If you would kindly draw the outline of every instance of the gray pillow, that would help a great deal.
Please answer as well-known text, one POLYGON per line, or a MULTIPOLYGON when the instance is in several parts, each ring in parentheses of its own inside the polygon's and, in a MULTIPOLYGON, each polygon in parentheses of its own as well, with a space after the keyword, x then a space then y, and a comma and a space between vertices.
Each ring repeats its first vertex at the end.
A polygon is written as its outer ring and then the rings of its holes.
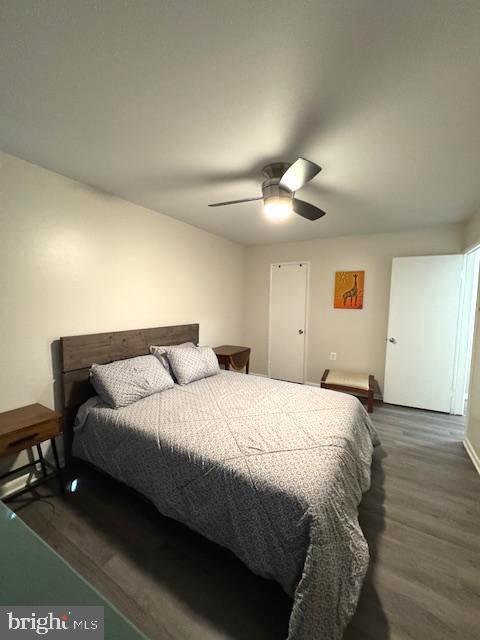
POLYGON ((163 346, 155 345, 151 345, 149 350, 151 354, 158 358, 160 362, 169 373, 174 380, 174 374, 169 362, 168 357, 168 350, 175 348, 184 348, 188 347, 193 348, 197 346, 192 342, 187 342, 176 345, 167 345, 163 346))
POLYGON ((113 408, 123 407, 150 395, 173 387, 174 383, 170 375, 153 355, 148 355, 117 361, 103 365, 93 364, 90 370, 90 376, 92 384, 102 400, 113 408))
POLYGON ((196 347, 192 348, 169 349, 168 354, 168 358, 174 374, 179 384, 184 385, 197 380, 214 375, 220 372, 220 369, 217 358, 213 350, 209 347, 196 347))

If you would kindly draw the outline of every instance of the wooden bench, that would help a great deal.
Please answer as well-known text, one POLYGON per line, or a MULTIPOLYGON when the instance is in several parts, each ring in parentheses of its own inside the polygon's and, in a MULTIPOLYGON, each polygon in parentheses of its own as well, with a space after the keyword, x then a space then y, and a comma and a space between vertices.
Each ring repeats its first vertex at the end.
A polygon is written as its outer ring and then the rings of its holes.
POLYGON ((373 375, 326 369, 322 377, 321 384, 322 388, 349 393, 356 395, 366 394, 368 412, 373 413, 373 408, 375 381, 373 375))

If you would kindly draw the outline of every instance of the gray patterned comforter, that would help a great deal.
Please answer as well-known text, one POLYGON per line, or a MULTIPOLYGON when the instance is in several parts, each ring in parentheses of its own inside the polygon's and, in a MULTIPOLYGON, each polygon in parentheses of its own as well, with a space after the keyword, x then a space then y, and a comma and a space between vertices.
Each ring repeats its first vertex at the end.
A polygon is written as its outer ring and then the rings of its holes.
POLYGON ((148 497, 162 513, 180 521, 234 552, 253 572, 278 581, 294 599, 288 635, 289 640, 338 640, 355 609, 369 560, 368 547, 358 523, 358 506, 363 492, 369 488, 371 460, 375 434, 367 414, 358 399, 335 392, 231 372, 222 372, 218 375, 158 393, 120 409, 112 410, 101 404, 89 408, 82 426, 76 430, 73 455, 85 459, 148 497))

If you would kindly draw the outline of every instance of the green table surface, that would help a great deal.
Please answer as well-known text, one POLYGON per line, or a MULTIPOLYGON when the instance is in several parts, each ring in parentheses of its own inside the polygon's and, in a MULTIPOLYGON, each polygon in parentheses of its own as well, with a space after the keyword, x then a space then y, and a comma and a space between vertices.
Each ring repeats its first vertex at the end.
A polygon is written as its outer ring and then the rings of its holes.
POLYGON ((145 636, 136 629, 116 608, 107 601, 83 578, 15 514, 0 500, 0 606, 25 605, 52 606, 104 606, 105 640, 146 640, 145 636))

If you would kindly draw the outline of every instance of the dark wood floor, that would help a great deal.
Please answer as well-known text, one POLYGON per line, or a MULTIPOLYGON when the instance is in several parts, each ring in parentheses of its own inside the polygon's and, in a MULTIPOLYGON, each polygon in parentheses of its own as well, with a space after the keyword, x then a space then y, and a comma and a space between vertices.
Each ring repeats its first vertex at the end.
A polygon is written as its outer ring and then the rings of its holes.
MULTIPOLYGON (((457 417, 390 406, 376 408, 373 418, 383 443, 374 454, 372 490, 364 497, 359 516, 371 550, 372 562, 356 615, 346 633, 347 640, 472 640, 480 638, 480 479, 462 446, 463 420, 457 417)), ((277 585, 252 575, 235 557, 182 526, 157 514, 153 508, 112 482, 85 469, 79 474, 78 489, 65 500, 53 495, 33 502, 24 497, 10 503, 23 519, 152 639, 192 639, 279 640, 286 637, 291 603, 277 585)))

